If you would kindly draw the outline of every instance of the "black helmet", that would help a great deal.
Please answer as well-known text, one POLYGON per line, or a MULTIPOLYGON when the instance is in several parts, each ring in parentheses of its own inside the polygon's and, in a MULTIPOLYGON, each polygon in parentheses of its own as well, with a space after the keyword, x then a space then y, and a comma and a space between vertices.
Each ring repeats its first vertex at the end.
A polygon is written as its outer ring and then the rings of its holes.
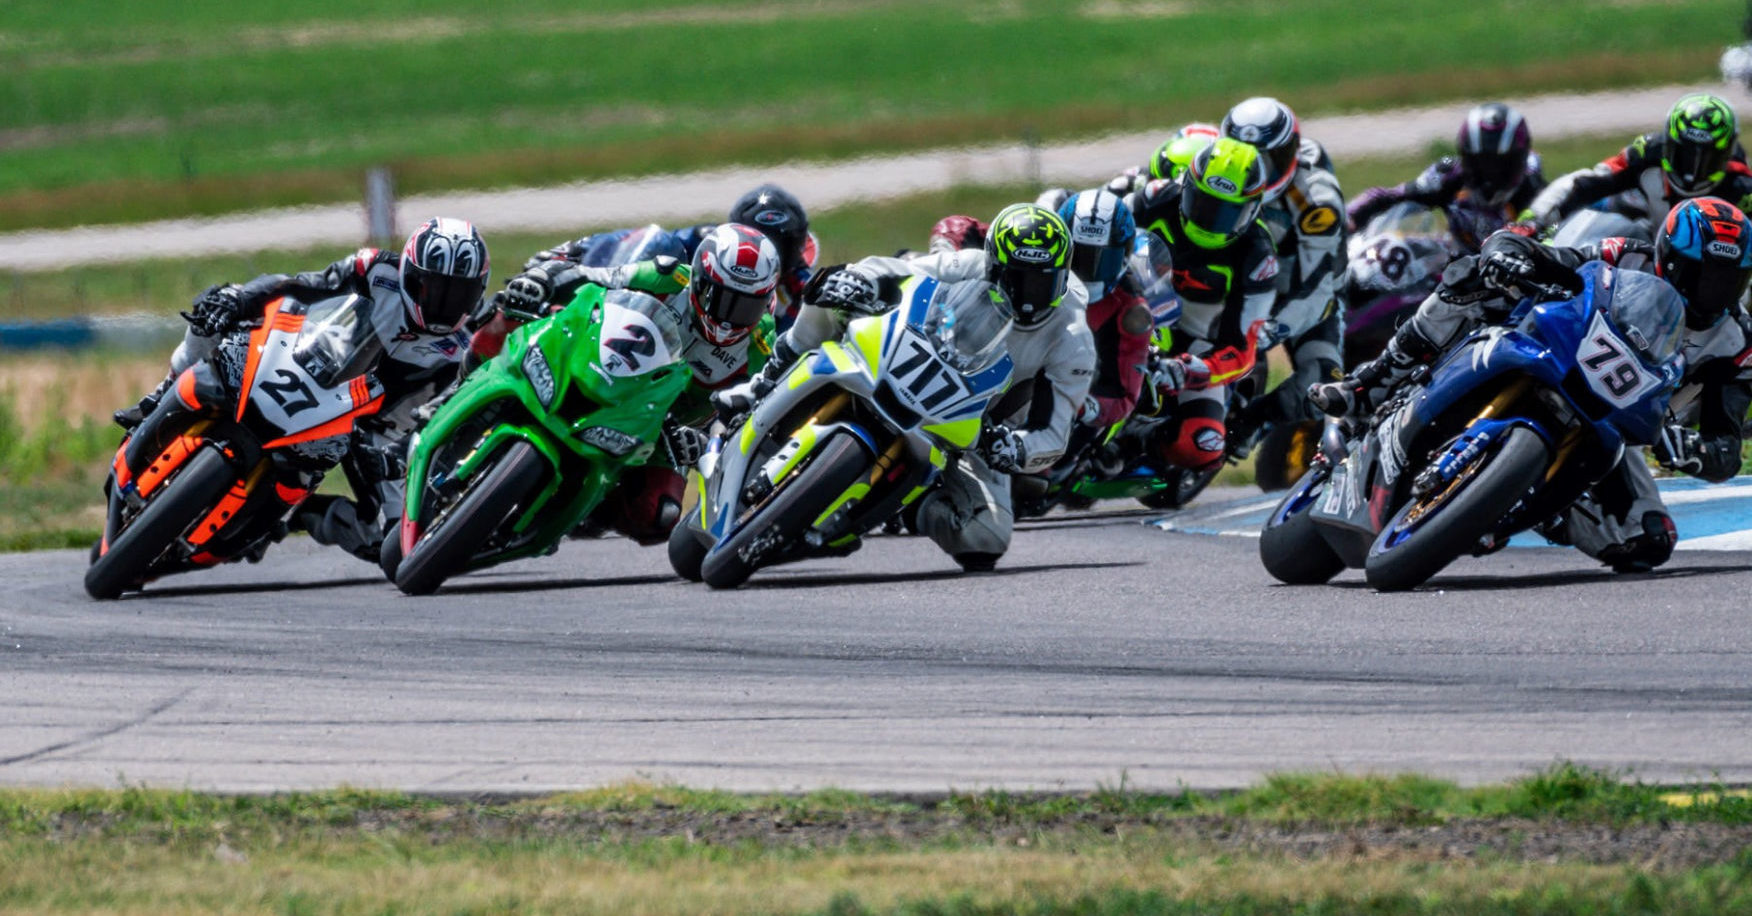
POLYGON ((1531 147, 1530 132, 1522 115, 1511 107, 1501 103, 1488 103, 1474 107, 1468 112, 1458 132, 1456 141, 1464 185, 1486 206, 1501 206, 1506 204, 1525 179, 1531 147))
POLYGON ((1718 197, 1700 197, 1681 202, 1670 211, 1656 238, 1658 272, 1686 299, 1686 324, 1694 330, 1708 329, 1736 305, 1752 278, 1752 225, 1741 210, 1718 197))
POLYGON ((729 210, 727 222, 752 226, 772 240, 779 252, 782 272, 790 275, 808 262, 806 252, 811 242, 807 213, 795 197, 777 185, 768 183, 761 185, 743 195, 729 210))

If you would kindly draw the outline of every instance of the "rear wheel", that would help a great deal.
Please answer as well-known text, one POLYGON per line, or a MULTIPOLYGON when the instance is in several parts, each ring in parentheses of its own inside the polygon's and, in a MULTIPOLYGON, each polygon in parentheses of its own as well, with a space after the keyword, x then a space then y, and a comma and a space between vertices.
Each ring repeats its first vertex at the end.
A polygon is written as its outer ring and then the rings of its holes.
POLYGON ((130 588, 137 588, 150 573, 152 566, 167 549, 204 515, 238 478, 219 450, 203 446, 176 475, 165 482, 137 518, 114 538, 108 551, 97 556, 85 575, 84 584, 88 594, 97 599, 114 599, 130 588))
POLYGON ((1476 461, 1446 487, 1406 504, 1387 524, 1370 549, 1365 568, 1368 584, 1381 591, 1407 590, 1421 584, 1457 558, 1472 551, 1482 537, 1491 532, 1546 471, 1549 453, 1542 439, 1530 429, 1515 426, 1498 449, 1476 461))
POLYGON ((378 564, 389 582, 394 583, 403 555, 402 551, 399 519, 396 524, 387 526, 379 550, 378 564))
POLYGON ((434 528, 419 540, 399 564, 395 576, 396 586, 409 595, 426 595, 436 591, 449 576, 465 569, 476 552, 499 527, 526 509, 531 496, 541 484, 548 471, 547 461, 530 443, 520 441, 509 446, 488 472, 479 475, 457 502, 434 522, 434 528))
POLYGON ((1311 514, 1328 482, 1330 472, 1323 468, 1308 470, 1273 510, 1261 532, 1259 551, 1261 560, 1268 573, 1282 583, 1295 585, 1325 583, 1345 568, 1343 561, 1318 531, 1311 514))
POLYGON ((1320 442, 1324 426, 1319 420, 1274 424, 1260 441, 1255 450, 1255 479, 1262 491, 1271 492, 1286 489, 1299 480, 1308 469, 1320 442))
POLYGON ((1165 488, 1138 498, 1139 502, 1152 509, 1170 510, 1184 507, 1200 494, 1215 478, 1222 469, 1222 462, 1218 462, 1203 471, 1180 468, 1171 468, 1163 474, 1165 488))
POLYGON ((745 582, 757 566, 743 556, 752 545, 769 538, 785 543, 793 543, 832 501, 868 472, 871 456, 861 441, 850 433, 840 432, 822 445, 810 463, 781 485, 751 523, 737 530, 704 560, 701 571, 703 582, 714 588, 734 588, 745 582))

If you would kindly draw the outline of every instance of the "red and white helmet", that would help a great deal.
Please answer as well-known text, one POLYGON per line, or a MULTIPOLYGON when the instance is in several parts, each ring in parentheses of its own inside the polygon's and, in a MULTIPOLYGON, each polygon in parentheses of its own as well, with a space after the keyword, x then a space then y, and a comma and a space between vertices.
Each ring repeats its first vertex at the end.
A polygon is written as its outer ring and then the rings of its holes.
POLYGON ((742 340, 771 306, 780 275, 780 256, 777 248, 768 236, 747 225, 729 222, 709 231, 694 253, 688 296, 703 335, 715 346, 727 346, 742 340))
POLYGON ((402 252, 400 264, 400 284, 403 303, 414 326, 434 333, 448 333, 461 324, 472 312, 484 293, 490 273, 488 252, 483 237, 469 221, 438 217, 426 221, 409 238, 402 252))

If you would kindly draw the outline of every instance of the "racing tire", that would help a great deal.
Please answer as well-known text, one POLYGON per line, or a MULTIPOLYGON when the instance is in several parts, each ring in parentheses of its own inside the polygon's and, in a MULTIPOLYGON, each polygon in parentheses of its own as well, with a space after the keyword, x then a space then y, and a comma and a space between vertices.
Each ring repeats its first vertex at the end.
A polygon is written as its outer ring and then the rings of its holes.
POLYGON ((1409 531, 1397 544, 1388 544, 1406 523, 1406 516, 1424 502, 1415 499, 1399 509, 1375 540, 1366 559, 1365 571, 1368 584, 1380 591, 1403 591, 1419 586, 1461 556, 1469 554, 1483 536, 1490 533, 1546 471, 1550 455, 1544 441, 1530 429, 1516 426, 1494 452, 1483 457, 1481 467, 1468 479, 1460 479, 1450 486, 1460 488, 1434 508, 1433 515, 1409 531))
POLYGON ((788 540, 793 539, 817 518, 829 502, 869 472, 872 456, 861 440, 851 433, 840 432, 821 445, 815 457, 770 497, 771 501, 760 510, 753 524, 745 525, 728 537, 704 559, 701 570, 702 580, 713 589, 735 588, 744 583, 757 568, 740 557, 740 552, 762 535, 772 532, 788 540))
POLYGON ((675 573, 686 581, 697 583, 703 581, 702 566, 709 549, 704 532, 699 530, 693 523, 698 514, 696 509, 679 520, 670 532, 667 545, 668 558, 675 573))
POLYGON ((414 550, 399 562, 394 581, 398 588, 408 595, 428 595, 436 591, 449 576, 466 569, 474 553, 503 523, 527 507, 526 500, 541 485, 550 468, 545 458, 530 443, 519 441, 509 446, 493 466, 414 546, 414 550))
POLYGON ((1259 544, 1260 559, 1268 573, 1279 582, 1290 585, 1312 585, 1326 583, 1345 568, 1344 562, 1320 533, 1311 513, 1324 490, 1331 473, 1325 469, 1311 469, 1305 473, 1275 507, 1262 529, 1259 544))
POLYGON ((396 582, 396 576, 403 558, 400 531, 401 527, 399 519, 396 524, 387 526, 378 551, 378 564, 388 581, 392 584, 396 582))
POLYGON ((1151 509, 1168 510, 1183 508, 1207 488, 1220 472, 1224 464, 1220 461, 1203 470, 1173 468, 1163 474, 1165 488, 1137 498, 1139 502, 1151 509))
POLYGON ((95 558, 84 577, 84 588, 93 599, 106 600, 118 598, 125 591, 139 587, 149 575, 152 566, 171 544, 212 509, 216 502, 237 479, 235 471, 217 449, 203 446, 163 487, 134 521, 114 539, 108 551, 95 558))
POLYGON ((1307 470, 1319 446, 1324 427, 1320 421, 1274 423, 1259 442, 1254 450, 1256 483, 1263 492, 1274 492, 1287 489, 1297 482, 1307 470))

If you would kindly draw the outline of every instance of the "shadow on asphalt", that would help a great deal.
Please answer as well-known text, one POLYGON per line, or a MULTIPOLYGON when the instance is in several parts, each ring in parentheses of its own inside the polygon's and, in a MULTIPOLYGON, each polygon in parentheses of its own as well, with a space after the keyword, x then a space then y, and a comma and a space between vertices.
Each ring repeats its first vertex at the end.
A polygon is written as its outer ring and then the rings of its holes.
MULTIPOLYGON (((1752 573, 1752 565, 1742 565, 1664 567, 1650 573, 1616 574, 1605 568, 1534 574, 1491 576, 1456 576, 1438 577, 1426 583, 1420 590, 1469 591, 1478 592, 1551 588, 1593 584, 1612 584, 1752 573)), ((1369 589, 1368 583, 1359 580, 1329 583, 1333 587, 1349 589, 1369 589)))
POLYGON ((342 579, 329 579, 302 581, 229 583, 223 584, 182 586, 167 588, 154 588, 149 585, 144 591, 129 593, 123 600, 140 598, 153 599, 160 598, 191 597, 283 591, 294 591, 352 587, 376 584, 394 588, 380 573, 379 575, 342 579))
POLYGON ((583 588, 596 588, 663 584, 682 581, 675 574, 599 578, 536 579, 519 581, 465 581, 454 584, 446 584, 438 591, 437 595, 491 593, 508 593, 583 588))
POLYGON ((952 579, 998 577, 1067 570, 1133 567, 1147 565, 1141 561, 1129 562, 1035 564, 1026 565, 1002 566, 990 572, 980 573, 967 573, 960 570, 939 570, 927 572, 863 573, 816 575, 771 576, 754 580, 743 587, 750 589, 807 589, 855 585, 934 581, 952 579))

